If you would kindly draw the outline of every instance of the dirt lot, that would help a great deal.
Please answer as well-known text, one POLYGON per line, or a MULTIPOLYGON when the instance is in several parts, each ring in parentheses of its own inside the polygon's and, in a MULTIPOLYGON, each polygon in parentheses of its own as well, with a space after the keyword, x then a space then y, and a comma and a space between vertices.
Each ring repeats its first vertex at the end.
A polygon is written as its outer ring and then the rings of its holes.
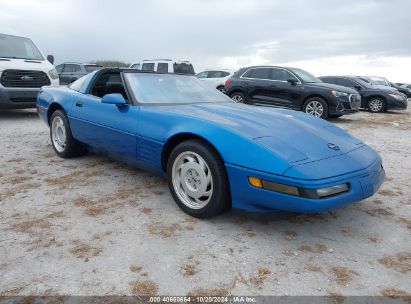
POLYGON ((330 213, 307 216, 276 215, 257 219, 251 215, 241 215, 231 212, 210 220, 195 220, 181 212, 171 198, 165 181, 148 173, 93 155, 71 160, 62 160, 53 153, 48 136, 48 129, 38 118, 34 111, 0 112, 0 295, 126 295, 136 294, 185 295, 328 295, 337 299, 342 295, 385 295, 411 293, 411 193, 410 180, 411 116, 409 111, 374 115, 365 112, 335 120, 336 124, 350 131, 378 151, 384 160, 387 178, 379 193, 363 202, 330 213))

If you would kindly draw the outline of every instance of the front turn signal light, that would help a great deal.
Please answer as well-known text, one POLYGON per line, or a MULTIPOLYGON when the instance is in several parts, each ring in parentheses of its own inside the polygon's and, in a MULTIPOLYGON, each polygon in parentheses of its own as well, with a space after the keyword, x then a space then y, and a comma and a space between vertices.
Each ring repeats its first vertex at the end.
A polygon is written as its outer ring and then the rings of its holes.
POLYGON ((254 177, 248 177, 248 180, 251 185, 258 188, 262 188, 263 186, 261 179, 254 177))

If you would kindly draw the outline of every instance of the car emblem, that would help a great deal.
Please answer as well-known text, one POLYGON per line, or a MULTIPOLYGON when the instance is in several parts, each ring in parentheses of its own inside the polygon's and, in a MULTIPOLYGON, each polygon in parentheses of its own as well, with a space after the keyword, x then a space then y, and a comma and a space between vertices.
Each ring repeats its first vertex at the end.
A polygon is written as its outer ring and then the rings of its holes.
POLYGON ((332 143, 328 143, 328 146, 329 148, 337 151, 340 150, 340 147, 332 143))
POLYGON ((29 76, 22 76, 21 79, 23 81, 33 81, 33 77, 29 76))

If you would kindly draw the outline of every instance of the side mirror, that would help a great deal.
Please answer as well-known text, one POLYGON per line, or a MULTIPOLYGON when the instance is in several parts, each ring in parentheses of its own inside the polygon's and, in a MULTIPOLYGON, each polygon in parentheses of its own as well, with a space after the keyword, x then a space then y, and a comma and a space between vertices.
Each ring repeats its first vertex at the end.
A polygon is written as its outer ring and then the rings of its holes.
POLYGON ((103 96, 101 102, 107 104, 111 104, 116 105, 119 107, 125 106, 126 102, 122 94, 118 93, 111 93, 113 94, 108 94, 103 96))
POLYGON ((292 85, 296 85, 298 81, 294 78, 290 78, 286 81, 288 82, 292 85))
POLYGON ((48 55, 47 58, 48 61, 52 64, 54 64, 54 56, 52 55, 48 55))
POLYGON ((360 86, 354 86, 354 89, 358 91, 361 91, 362 89, 362 87, 360 86))

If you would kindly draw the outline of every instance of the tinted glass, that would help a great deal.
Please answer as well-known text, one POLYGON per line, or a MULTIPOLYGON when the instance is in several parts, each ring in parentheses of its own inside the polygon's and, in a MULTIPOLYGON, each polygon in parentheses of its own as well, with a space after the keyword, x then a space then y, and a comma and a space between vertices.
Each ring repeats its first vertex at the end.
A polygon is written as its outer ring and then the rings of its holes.
POLYGON ((154 71, 154 65, 156 64, 152 63, 143 63, 142 68, 142 70, 150 71, 154 71))
POLYGON ((130 66, 130 68, 135 69, 139 69, 140 68, 140 64, 138 63, 136 64, 134 64, 130 66))
POLYGON ((168 73, 168 64, 166 63, 158 63, 157 68, 157 72, 164 73, 168 73))
POLYGON ((224 74, 224 72, 220 71, 210 71, 208 74, 208 78, 220 78, 225 77, 224 74))
POLYGON ((58 73, 61 73, 63 69, 63 65, 59 65, 55 67, 57 68, 56 69, 58 73))
POLYGON ((86 72, 90 73, 91 72, 102 69, 103 68, 102 66, 94 65, 85 65, 85 68, 86 72))
POLYGON ((270 79, 270 76, 271 68, 254 68, 256 69, 251 69, 247 71, 243 77, 249 78, 260 79, 270 79))
POLYGON ((33 60, 44 60, 44 59, 40 52, 31 40, 27 38, 12 36, 8 35, 0 34, 0 57, 5 58, 13 58, 33 60))
POLYGON ((63 72, 70 73, 75 72, 76 70, 76 65, 72 64, 65 64, 63 70, 63 72))
POLYGON ((322 82, 321 80, 310 73, 301 69, 294 68, 290 68, 290 70, 300 78, 303 82, 314 83, 318 82, 322 82))
POLYGON ((128 81, 131 90, 138 102, 143 103, 181 103, 188 104, 197 103, 232 102, 232 100, 222 93, 195 77, 172 74, 154 74, 132 73, 124 73, 124 75, 128 81))
POLYGON ((191 75, 195 75, 194 69, 192 65, 191 64, 183 63, 174 63, 173 67, 174 71, 174 73, 184 74, 191 75))
POLYGON ((273 80, 282 81, 286 81, 289 79, 296 79, 296 77, 294 76, 289 72, 283 69, 272 68, 271 71, 271 79, 273 80))
POLYGON ((320 78, 323 82, 332 84, 336 84, 336 80, 337 81, 335 78, 329 77, 322 77, 320 78))
POLYGON ((336 84, 339 85, 347 87, 354 88, 356 86, 358 86, 358 84, 356 84, 356 83, 352 81, 347 79, 340 78, 338 79, 336 84))
POLYGON ((199 78, 207 78, 208 73, 209 72, 206 71, 202 72, 196 75, 198 79, 199 78))

